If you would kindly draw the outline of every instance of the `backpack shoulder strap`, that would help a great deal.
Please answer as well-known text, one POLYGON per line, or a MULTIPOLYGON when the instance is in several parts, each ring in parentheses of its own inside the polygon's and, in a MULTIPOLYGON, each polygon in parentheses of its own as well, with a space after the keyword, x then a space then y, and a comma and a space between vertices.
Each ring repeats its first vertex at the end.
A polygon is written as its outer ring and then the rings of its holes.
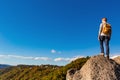
POLYGON ((103 30, 103 26, 104 24, 102 22, 101 29, 101 33, 103 30))

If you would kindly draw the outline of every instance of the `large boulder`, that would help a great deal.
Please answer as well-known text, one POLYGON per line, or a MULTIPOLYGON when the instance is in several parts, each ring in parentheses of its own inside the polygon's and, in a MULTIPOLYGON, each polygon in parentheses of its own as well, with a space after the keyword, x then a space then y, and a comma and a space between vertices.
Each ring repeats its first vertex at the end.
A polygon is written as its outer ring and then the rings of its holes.
POLYGON ((115 61, 110 59, 109 61, 108 59, 104 57, 99 55, 100 56, 95 56, 90 58, 83 66, 80 70, 76 71, 75 74, 74 74, 72 79, 70 80, 120 80, 120 67, 115 61))
POLYGON ((116 63, 120 64, 120 56, 116 57, 113 59, 116 63))
POLYGON ((73 68, 71 69, 70 69, 67 71, 66 80, 72 80, 74 75, 77 70, 78 69, 73 68))

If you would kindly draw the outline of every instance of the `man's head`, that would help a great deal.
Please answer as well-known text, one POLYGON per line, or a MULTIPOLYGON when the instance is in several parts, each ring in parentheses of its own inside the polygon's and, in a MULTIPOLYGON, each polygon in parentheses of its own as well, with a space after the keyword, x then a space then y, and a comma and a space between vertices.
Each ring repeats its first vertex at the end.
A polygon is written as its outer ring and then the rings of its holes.
POLYGON ((107 18, 102 18, 102 22, 105 23, 107 22, 107 18))

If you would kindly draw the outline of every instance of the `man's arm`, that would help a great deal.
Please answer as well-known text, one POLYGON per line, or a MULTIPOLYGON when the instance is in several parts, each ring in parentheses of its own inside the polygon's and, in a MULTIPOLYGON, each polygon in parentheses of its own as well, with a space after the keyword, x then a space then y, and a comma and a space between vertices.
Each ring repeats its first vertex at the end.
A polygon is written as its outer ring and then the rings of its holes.
POLYGON ((102 22, 100 25, 98 36, 98 40, 100 40, 100 35, 102 31, 102 22))

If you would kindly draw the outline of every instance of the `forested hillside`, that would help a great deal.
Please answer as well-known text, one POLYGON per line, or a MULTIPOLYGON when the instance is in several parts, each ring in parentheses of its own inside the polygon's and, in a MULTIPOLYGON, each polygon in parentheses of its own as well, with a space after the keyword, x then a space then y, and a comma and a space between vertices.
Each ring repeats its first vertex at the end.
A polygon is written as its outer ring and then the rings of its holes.
POLYGON ((73 61, 65 66, 49 65, 42 65, 38 66, 32 65, 24 65, 12 66, 4 69, 0 69, 0 80, 65 80, 66 78, 66 74, 68 69, 73 68, 80 69, 83 65, 89 58, 90 57, 85 57, 87 58, 80 58, 74 61, 73 61))

